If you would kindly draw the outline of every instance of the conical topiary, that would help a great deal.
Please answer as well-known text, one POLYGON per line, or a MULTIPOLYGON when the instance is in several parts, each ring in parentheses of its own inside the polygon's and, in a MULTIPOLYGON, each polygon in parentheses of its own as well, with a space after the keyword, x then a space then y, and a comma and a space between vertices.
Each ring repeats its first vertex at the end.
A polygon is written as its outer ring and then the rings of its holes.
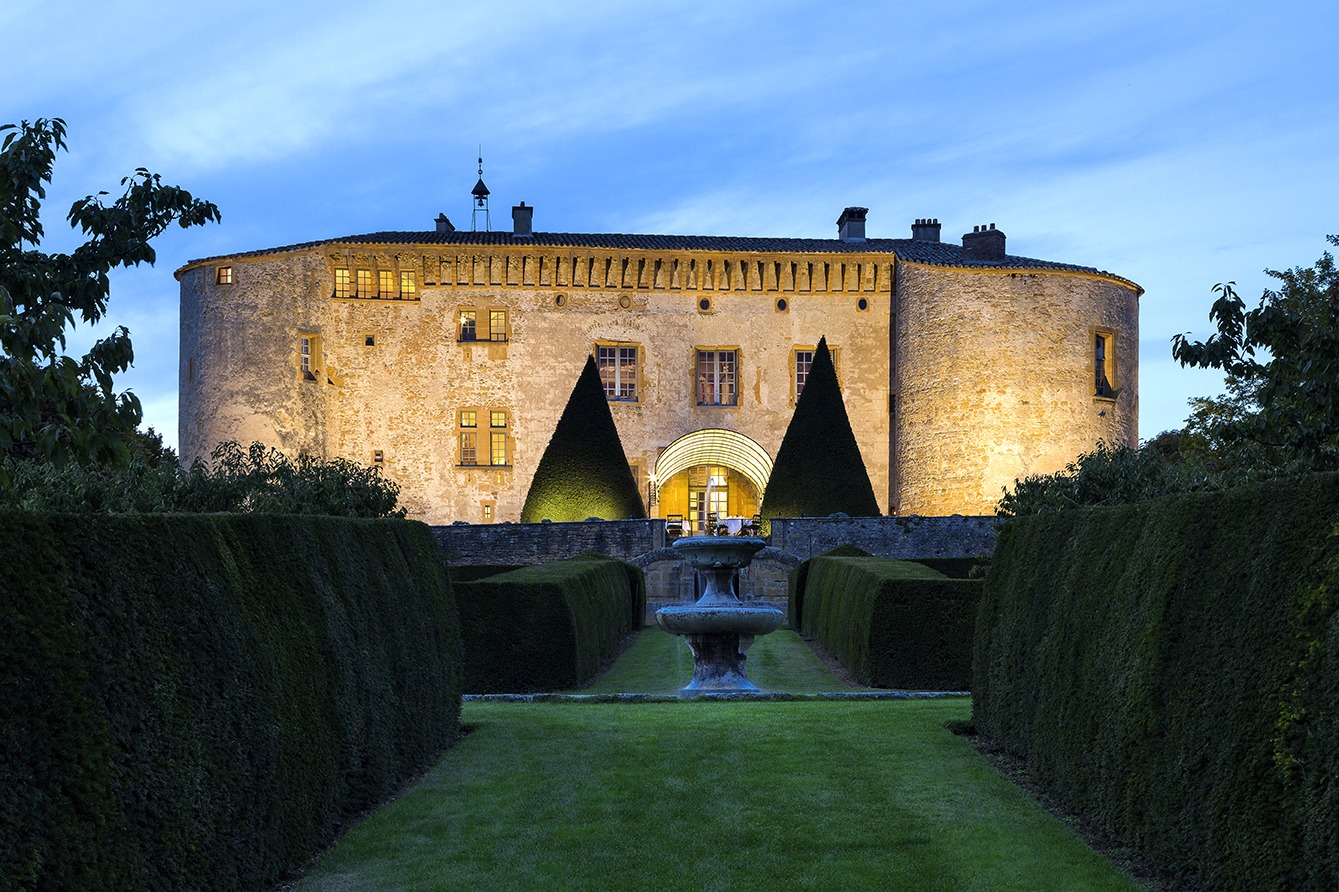
POLYGON ((819 343, 791 421, 780 446, 763 498, 761 513, 764 518, 818 516, 842 513, 853 516, 878 516, 880 511, 844 406, 831 357, 824 338, 819 343))
POLYGON ((522 522, 557 521, 579 521, 594 517, 605 519, 645 518, 645 509, 629 466, 611 413, 594 359, 590 356, 575 386, 532 480, 521 515, 522 522))

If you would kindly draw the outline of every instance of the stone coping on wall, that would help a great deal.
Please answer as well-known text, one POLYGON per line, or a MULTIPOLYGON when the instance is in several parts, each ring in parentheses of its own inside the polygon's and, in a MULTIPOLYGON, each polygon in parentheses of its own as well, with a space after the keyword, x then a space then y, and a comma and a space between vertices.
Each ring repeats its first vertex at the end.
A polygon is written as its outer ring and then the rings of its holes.
MULTIPOLYGON (((975 557, 993 554, 997 521, 995 517, 957 515, 941 517, 902 516, 861 518, 836 515, 831 517, 772 519, 769 549, 798 563, 848 543, 877 556, 905 559, 975 557)), ((456 524, 434 527, 434 535, 449 562, 458 564, 508 565, 540 563, 595 552, 630 561, 668 546, 664 519, 545 523, 456 524)))
POLYGON ((694 701, 798 702, 904 700, 956 698, 970 697, 970 692, 911 691, 901 690, 876 690, 870 691, 828 692, 806 694, 768 691, 694 692, 687 694, 614 693, 610 694, 571 694, 549 693, 519 694, 467 694, 462 696, 463 702, 502 703, 553 703, 576 704, 629 703, 670 703, 694 701))

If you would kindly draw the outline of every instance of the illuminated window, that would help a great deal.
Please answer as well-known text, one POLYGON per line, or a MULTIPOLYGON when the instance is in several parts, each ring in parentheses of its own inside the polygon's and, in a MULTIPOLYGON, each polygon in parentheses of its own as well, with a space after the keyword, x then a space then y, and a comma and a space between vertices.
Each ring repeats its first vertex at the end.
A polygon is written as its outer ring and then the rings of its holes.
POLYGON ((638 399, 637 382, 637 347, 611 346, 597 346, 597 363, 607 399, 614 401, 629 401, 634 402, 638 399))
POLYGON ((463 428, 477 428, 477 413, 472 410, 467 410, 460 413, 460 426, 463 428))
POLYGON ((492 410, 490 414, 490 464, 496 466, 505 466, 509 464, 507 454, 507 435, 506 431, 508 420, 506 411, 492 410))
POLYGON ((464 466, 473 466, 478 464, 477 455, 477 432, 473 431, 462 431, 460 437, 461 444, 460 455, 460 464, 464 466))
POLYGON ((495 309, 489 311, 489 340, 497 342, 504 342, 508 340, 507 331, 508 312, 504 309, 495 309))
POLYGON ((494 519, 495 502, 481 502, 481 515, 483 523, 492 523, 494 519))
POLYGON ((380 270, 378 274, 378 297, 385 299, 395 298, 396 294, 395 276, 393 271, 389 270, 380 270))
POLYGON ((697 355, 697 405, 705 405, 733 406, 737 404, 736 380, 737 362, 737 352, 733 350, 698 350, 697 355))
POLYGON ((712 514, 718 520, 729 515, 729 499, 730 481, 728 468, 719 466, 695 466, 689 469, 689 522, 692 529, 698 532, 713 532, 709 528, 709 521, 712 514))
POLYGON ((356 271, 356 297, 363 298, 369 298, 374 296, 373 292, 371 270, 360 269, 356 271))
POLYGON ((231 266, 219 266, 216 271, 216 283, 221 285, 233 283, 233 271, 231 266))
POLYGON ((334 271, 334 296, 337 298, 349 298, 352 294, 352 285, 348 268, 336 268, 334 271))
POLYGON ((415 295, 417 290, 416 286, 415 275, 412 271, 401 271, 400 276, 400 294, 403 299, 412 299, 415 295))
POLYGON ((477 330, 476 311, 471 309, 469 310, 462 310, 459 312, 458 339, 461 341, 475 341, 477 338, 477 330))
POLYGON ((1095 395, 1104 398, 1114 398, 1116 393, 1111 380, 1115 378, 1114 333, 1100 331, 1095 334, 1094 353, 1095 395))
POLYGON ((507 428, 507 413, 504 411, 492 411, 490 414, 490 428, 507 428))

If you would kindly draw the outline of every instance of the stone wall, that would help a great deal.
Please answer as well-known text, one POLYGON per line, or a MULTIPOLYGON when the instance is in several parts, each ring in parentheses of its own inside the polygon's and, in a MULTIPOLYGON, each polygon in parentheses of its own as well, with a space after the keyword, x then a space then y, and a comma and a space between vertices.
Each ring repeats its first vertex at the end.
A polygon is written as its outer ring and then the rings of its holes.
MULTIPOLYGON (((649 617, 660 606, 694 600, 700 592, 698 579, 670 549, 663 520, 645 520, 483 525, 456 524, 432 528, 450 563, 497 565, 535 564, 593 552, 610 555, 640 567, 646 575, 649 617)), ((912 517, 779 519, 771 521, 770 543, 741 575, 740 597, 785 606, 788 574, 800 562, 844 544, 852 544, 878 556, 897 558, 969 557, 993 553, 996 521, 994 517, 912 517)))

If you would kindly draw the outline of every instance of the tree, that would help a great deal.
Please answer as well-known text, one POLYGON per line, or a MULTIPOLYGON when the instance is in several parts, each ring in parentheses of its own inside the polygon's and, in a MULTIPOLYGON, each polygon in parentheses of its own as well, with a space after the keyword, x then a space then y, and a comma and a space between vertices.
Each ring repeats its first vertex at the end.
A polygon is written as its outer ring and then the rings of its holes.
MULTIPOLYGON (((1193 406, 1205 423, 1207 435, 1226 446, 1245 441, 1262 450, 1276 466, 1293 462, 1314 470, 1339 468, 1339 273, 1328 250, 1313 267, 1265 272, 1282 283, 1277 291, 1266 289, 1257 308, 1247 311, 1232 282, 1213 287, 1219 296, 1208 314, 1219 331, 1202 342, 1191 342, 1184 334, 1173 337, 1172 354, 1182 365, 1223 370, 1228 375, 1229 395, 1193 406)), ((1339 246, 1339 236, 1329 235, 1326 241, 1339 246)))
POLYGON ((765 518, 815 516, 843 513, 853 516, 880 516, 878 504, 846 412, 829 350, 824 337, 819 343, 791 421, 781 443, 763 498, 761 513, 765 518))
POLYGON ((593 517, 605 519, 645 518, 645 509, 623 449, 594 359, 589 356, 538 466, 527 494, 521 517, 522 522, 557 521, 579 521, 593 517))
MULTIPOLYGON (((59 118, 0 126, 0 296, 0 458, 37 456, 54 463, 107 461, 124 464, 143 411, 133 393, 115 393, 112 378, 133 363, 133 347, 124 326, 94 344, 81 359, 63 355, 67 330, 78 322, 93 324, 104 318, 109 296, 109 271, 157 259, 150 242, 175 221, 183 228, 221 219, 217 208, 177 187, 162 185, 159 176, 141 168, 122 180, 123 193, 107 204, 104 191, 74 202, 66 218, 88 238, 70 254, 44 253, 39 249, 44 233, 40 213, 57 151, 65 149, 65 123, 59 118)), ((0 486, 8 477, 0 464, 0 486)))

